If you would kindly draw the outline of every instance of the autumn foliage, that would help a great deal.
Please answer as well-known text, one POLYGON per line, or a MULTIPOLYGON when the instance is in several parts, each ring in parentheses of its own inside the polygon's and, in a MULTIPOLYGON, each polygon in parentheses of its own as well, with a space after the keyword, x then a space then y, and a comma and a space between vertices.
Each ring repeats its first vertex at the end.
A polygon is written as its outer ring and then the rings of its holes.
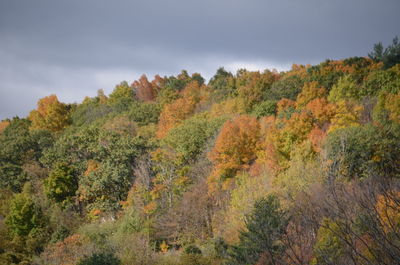
POLYGON ((70 122, 69 112, 67 106, 64 104, 59 102, 56 95, 50 95, 39 100, 37 106, 37 110, 30 111, 29 118, 32 122, 32 129, 44 129, 49 130, 55 132, 60 131, 66 127, 70 122))
POLYGON ((132 86, 135 92, 136 97, 140 100, 146 102, 155 100, 158 92, 163 82, 163 80, 159 75, 155 76, 155 79, 151 82, 147 79, 146 75, 142 75, 139 79, 133 82, 132 86))
POLYGON ((378 51, 372 59, 357 57, 340 60, 327 60, 317 65, 293 65, 291 70, 279 72, 275 70, 253 71, 242 69, 233 74, 220 67, 208 83, 200 74, 190 74, 184 70, 173 76, 157 76, 151 81, 144 74, 130 85, 123 80, 108 96, 100 89, 95 97, 86 97, 82 103, 63 104, 53 95, 40 99, 27 118, 6 119, 0 122, 0 264, 111 264, 170 264, 187 265, 292 264, 296 265, 343 264, 397 264, 400 259, 400 115, 400 64, 385 68, 378 51))
POLYGON ((165 105, 160 115, 160 119, 158 124, 157 137, 161 138, 165 137, 169 130, 175 127, 193 114, 196 108, 200 104, 207 99, 208 95, 207 90, 205 86, 200 86, 197 81, 192 81, 194 82, 189 83, 182 92, 182 97, 176 100, 169 104, 165 105))
POLYGON ((0 135, 10 123, 9 121, 1 121, 0 124, 0 135))
POLYGON ((248 169, 250 165, 254 162, 257 156, 257 152, 260 147, 260 126, 258 122, 255 118, 243 115, 225 123, 222 127, 220 132, 216 140, 215 145, 209 156, 215 167, 212 175, 210 179, 210 182, 224 180, 234 177, 238 171, 248 169))

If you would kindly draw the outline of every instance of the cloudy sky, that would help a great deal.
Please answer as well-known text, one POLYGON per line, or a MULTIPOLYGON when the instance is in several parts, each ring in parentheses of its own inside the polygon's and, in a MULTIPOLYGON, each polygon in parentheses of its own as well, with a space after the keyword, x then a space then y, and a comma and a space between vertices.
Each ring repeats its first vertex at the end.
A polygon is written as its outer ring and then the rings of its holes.
POLYGON ((211 77, 220 65, 232 71, 245 67, 251 70, 270 68, 281 70, 289 69, 292 63, 315 64, 326 59, 338 59, 353 56, 366 56, 376 42, 381 41, 386 45, 391 43, 393 37, 400 34, 400 0, 113 0, 0 0, 0 119, 17 115, 24 117, 34 108, 39 98, 54 93, 64 102, 81 102, 84 96, 94 96, 101 87, 108 93, 122 80, 133 81, 144 73, 151 77, 156 74, 165 75, 178 74, 183 68, 191 72, 200 72, 207 78, 211 77))

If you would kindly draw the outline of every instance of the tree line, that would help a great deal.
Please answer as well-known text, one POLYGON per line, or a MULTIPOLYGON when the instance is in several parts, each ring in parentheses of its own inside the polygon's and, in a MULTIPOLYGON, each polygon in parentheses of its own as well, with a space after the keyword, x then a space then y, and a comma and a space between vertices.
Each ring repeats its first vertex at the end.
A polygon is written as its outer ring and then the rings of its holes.
POLYGON ((290 71, 279 72, 275 70, 253 71, 242 69, 233 74, 221 67, 208 82, 198 73, 190 74, 184 70, 176 76, 155 76, 151 81, 144 75, 132 83, 120 82, 108 96, 100 89, 95 97, 87 97, 80 103, 61 103, 55 94, 42 98, 26 118, 16 117, 0 121, 0 264, 198 264, 203 265, 232 264, 274 264, 322 265, 337 264, 397 264, 400 258, 400 46, 396 37, 386 49, 378 43, 368 57, 354 57, 341 60, 327 60, 317 65, 293 65, 290 71))

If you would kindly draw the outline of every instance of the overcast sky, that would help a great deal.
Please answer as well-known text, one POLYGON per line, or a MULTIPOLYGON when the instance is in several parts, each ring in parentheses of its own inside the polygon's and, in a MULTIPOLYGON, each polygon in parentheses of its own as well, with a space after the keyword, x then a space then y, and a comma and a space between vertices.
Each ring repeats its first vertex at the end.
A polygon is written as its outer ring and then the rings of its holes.
POLYGON ((386 45, 391 43, 393 37, 400 34, 400 0, 394 0, 113 0, 0 0, 0 119, 17 115, 24 117, 35 107, 38 99, 50 94, 57 94, 62 102, 81 102, 84 96, 95 96, 97 90, 102 88, 109 94, 115 85, 124 80, 131 82, 144 73, 148 76, 178 74, 183 68, 191 72, 199 72, 207 78, 211 77, 220 65, 232 71, 245 67, 251 70, 274 68, 281 70, 289 69, 292 63, 315 64, 327 59, 338 59, 354 56, 366 56, 376 42, 381 41, 386 45))

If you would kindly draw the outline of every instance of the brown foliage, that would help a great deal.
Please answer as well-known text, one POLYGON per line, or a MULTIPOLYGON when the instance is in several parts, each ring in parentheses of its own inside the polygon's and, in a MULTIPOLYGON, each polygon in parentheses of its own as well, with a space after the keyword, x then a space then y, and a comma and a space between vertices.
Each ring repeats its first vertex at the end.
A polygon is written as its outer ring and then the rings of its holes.
POLYGON ((323 130, 318 127, 314 127, 311 131, 308 137, 309 137, 310 140, 313 147, 314 151, 319 152, 323 149, 321 147, 322 143, 322 142, 325 138, 327 134, 326 131, 323 130))
POLYGON ((82 236, 78 234, 74 234, 64 239, 63 241, 48 245, 45 250, 41 255, 41 261, 43 261, 43 264, 66 265, 75 265, 82 257, 90 255, 94 251, 93 246, 89 245, 86 241, 82 236))
POLYGON ((139 79, 139 80, 134 81, 132 84, 133 89, 135 90, 136 96, 139 100, 146 102, 155 100, 157 93, 163 81, 163 79, 157 75, 153 81, 149 82, 146 76, 147 75, 142 75, 139 79))
POLYGON ((291 264, 309 264, 313 247, 317 239, 317 232, 321 226, 335 236, 343 248, 340 258, 342 264, 395 264, 400 259, 399 238, 400 233, 399 226, 400 207, 399 196, 399 181, 392 179, 383 179, 376 176, 362 182, 356 181, 349 183, 343 183, 331 178, 327 184, 314 186, 309 193, 302 193, 296 199, 291 211, 292 218, 284 241, 287 248, 286 255, 291 264), (335 227, 325 226, 322 221, 325 217, 335 223, 335 227))
POLYGON ((203 179, 200 182, 195 184, 186 192, 175 206, 169 210, 168 214, 160 220, 158 236, 163 238, 167 238, 173 241, 174 239, 179 237, 183 242, 191 242, 194 240, 205 240, 211 237, 213 232, 212 221, 212 217, 214 209, 213 204, 214 206, 213 198, 207 194, 207 184, 203 179))

